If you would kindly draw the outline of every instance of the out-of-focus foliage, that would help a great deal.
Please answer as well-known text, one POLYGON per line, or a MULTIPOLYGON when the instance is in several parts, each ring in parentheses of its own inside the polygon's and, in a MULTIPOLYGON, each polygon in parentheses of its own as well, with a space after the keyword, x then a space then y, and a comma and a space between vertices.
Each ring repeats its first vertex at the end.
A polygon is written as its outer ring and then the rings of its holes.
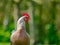
POLYGON ((10 43, 0 43, 0 45, 10 45, 10 43))

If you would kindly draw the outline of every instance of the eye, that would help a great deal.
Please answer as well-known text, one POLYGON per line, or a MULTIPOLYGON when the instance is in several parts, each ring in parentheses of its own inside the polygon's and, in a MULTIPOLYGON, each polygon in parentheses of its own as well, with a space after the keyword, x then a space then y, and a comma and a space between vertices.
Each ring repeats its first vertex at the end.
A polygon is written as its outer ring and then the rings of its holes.
POLYGON ((26 22, 28 22, 29 19, 27 17, 23 20, 26 22))
POLYGON ((21 20, 20 23, 24 22, 24 20, 21 20))

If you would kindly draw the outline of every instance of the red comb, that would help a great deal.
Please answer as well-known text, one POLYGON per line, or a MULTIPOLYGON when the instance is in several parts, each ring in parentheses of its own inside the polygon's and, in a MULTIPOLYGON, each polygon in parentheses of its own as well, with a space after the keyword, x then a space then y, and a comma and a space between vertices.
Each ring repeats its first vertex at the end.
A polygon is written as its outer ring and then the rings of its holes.
POLYGON ((25 18, 25 22, 29 22, 27 21, 31 18, 30 17, 28 13, 23 13, 22 16, 27 16, 27 18, 25 18))

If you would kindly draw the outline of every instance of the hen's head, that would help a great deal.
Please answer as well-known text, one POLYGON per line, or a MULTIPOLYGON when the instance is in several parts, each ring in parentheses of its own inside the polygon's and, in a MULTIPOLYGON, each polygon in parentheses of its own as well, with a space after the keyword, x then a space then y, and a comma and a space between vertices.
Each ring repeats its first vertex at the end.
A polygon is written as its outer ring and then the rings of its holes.
POLYGON ((28 22, 28 21, 30 18, 29 14, 25 13, 23 13, 22 16, 25 16, 24 21, 27 22, 28 22))
POLYGON ((19 23, 24 22, 28 22, 28 21, 30 18, 29 14, 25 13, 24 14, 23 12, 22 17, 19 18, 18 22, 21 22, 19 23))

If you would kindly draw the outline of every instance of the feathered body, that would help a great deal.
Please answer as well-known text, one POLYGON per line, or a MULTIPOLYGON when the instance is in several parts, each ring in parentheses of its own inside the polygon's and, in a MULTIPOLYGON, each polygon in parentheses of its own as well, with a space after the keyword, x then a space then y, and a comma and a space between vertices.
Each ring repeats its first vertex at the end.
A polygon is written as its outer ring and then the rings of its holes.
POLYGON ((25 25, 25 21, 23 20, 27 17, 26 16, 22 16, 18 21, 17 23, 17 27, 16 31, 13 32, 11 36, 11 45, 30 45, 30 40, 28 35, 26 31, 25 25))

